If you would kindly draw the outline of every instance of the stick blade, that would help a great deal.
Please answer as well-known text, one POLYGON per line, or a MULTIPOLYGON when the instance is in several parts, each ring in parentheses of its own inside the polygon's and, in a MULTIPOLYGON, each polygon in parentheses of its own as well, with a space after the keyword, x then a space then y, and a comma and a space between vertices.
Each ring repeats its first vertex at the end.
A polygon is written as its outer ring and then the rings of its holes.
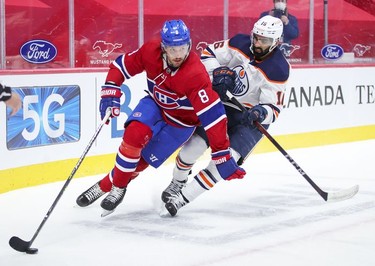
POLYGON ((9 245, 14 249, 20 252, 25 252, 30 248, 31 244, 32 243, 23 240, 18 237, 14 236, 12 237, 11 237, 9 241, 9 245))
POLYGON ((328 202, 340 201, 344 200, 349 199, 356 195, 359 190, 359 185, 356 185, 350 188, 346 189, 345 189, 335 192, 328 192, 327 201, 328 202))

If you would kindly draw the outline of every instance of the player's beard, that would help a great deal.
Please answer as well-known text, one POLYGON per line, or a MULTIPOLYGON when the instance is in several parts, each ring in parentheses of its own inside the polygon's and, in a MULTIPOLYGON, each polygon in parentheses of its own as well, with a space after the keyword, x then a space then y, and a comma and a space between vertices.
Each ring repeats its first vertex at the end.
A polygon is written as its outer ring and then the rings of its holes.
POLYGON ((174 59, 167 58, 168 64, 170 66, 174 68, 179 68, 182 64, 184 62, 184 58, 179 58, 180 57, 176 58, 172 58, 174 59))
POLYGON ((269 50, 269 48, 268 48, 265 50, 264 50, 260 47, 255 47, 254 45, 253 50, 253 52, 255 59, 259 60, 263 59, 264 56, 268 54, 269 50))

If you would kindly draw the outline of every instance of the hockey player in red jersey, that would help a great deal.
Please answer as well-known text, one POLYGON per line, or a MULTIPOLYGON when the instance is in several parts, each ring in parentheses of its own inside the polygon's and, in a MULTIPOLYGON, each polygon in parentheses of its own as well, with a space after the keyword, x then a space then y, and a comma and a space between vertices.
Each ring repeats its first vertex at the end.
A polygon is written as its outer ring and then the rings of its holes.
MULTIPOLYGON (((286 88, 286 83, 289 77, 290 66, 278 47, 279 42, 283 32, 283 25, 280 19, 270 16, 264 16, 255 23, 251 34, 237 34, 228 40, 216 42, 208 46, 201 55, 201 60, 212 78, 213 88, 217 91, 224 103, 228 121, 228 133, 231 145, 231 152, 234 159, 241 165, 261 139, 263 134, 254 126, 254 121, 261 123, 266 128, 276 120, 283 107, 283 101, 286 88), (227 91, 247 108, 247 112, 243 112, 228 99, 227 91)), ((172 181, 162 193, 162 198, 169 213, 174 217, 177 213, 178 209, 190 202, 203 193, 209 190, 222 179, 212 163, 195 175, 192 181, 187 184, 188 176, 195 162, 205 151, 208 147, 208 138, 199 126, 194 134, 182 148, 177 156, 172 181)))
POLYGON ((161 31, 161 38, 150 40, 135 51, 119 56, 111 65, 101 92, 100 110, 102 119, 108 110, 112 111, 111 118, 119 115, 121 91, 120 86, 126 80, 144 71, 146 72, 149 95, 141 99, 125 123, 125 129, 122 142, 119 148, 113 169, 106 176, 80 195, 76 201, 79 206, 84 207, 89 205, 102 196, 109 192, 107 196, 101 201, 101 207, 108 213, 112 212, 123 199, 129 182, 140 174, 149 164, 156 168, 162 164, 171 154, 190 138, 196 127, 200 125, 204 128, 212 150, 212 159, 223 179, 242 178, 246 172, 236 164, 229 151, 229 141, 226 130, 227 120, 224 108, 217 94, 212 88, 209 76, 200 60, 198 55, 191 52, 191 40, 189 30, 182 20, 173 20, 165 22, 161 31))

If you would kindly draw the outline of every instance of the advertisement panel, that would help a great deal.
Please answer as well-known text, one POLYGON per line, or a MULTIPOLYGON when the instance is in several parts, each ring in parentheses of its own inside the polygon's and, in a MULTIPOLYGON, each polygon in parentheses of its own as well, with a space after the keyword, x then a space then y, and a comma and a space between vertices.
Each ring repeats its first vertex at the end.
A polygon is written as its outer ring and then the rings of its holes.
POLYGON ((368 115, 375 112, 375 87, 374 80, 370 73, 374 69, 370 67, 366 68, 359 67, 357 68, 351 67, 345 68, 336 68, 296 69, 292 70, 292 75, 288 83, 285 99, 285 107, 278 120, 271 130, 279 135, 328 130, 343 128, 347 128, 375 124, 375 116, 368 115))
MULTIPOLYGON (((12 189, 66 179, 94 133, 100 121, 99 107, 101 86, 105 81, 106 71, 88 73, 59 73, 3 75, 1 82, 13 87, 22 96, 23 107, 16 116, 10 118, 4 104, 0 104, 0 139, 1 158, 0 163, 0 193, 12 189)), ((285 107, 277 121, 271 125, 269 132, 278 139, 285 149, 289 149, 364 140, 375 138, 375 98, 374 67, 336 67, 334 68, 309 68, 293 69, 288 85, 284 103, 285 107)), ((141 98, 145 96, 146 76, 142 73, 126 81, 121 87, 123 94, 121 98, 121 115, 111 120, 110 124, 105 126, 91 148, 76 177, 92 175, 106 172, 113 167, 113 160, 123 136, 124 123, 141 98)), ((254 152, 273 151, 268 147, 275 148, 268 142, 263 140, 254 152)))
POLYGON ((80 88, 76 85, 65 85, 61 86, 34 86, 13 88, 15 93, 19 94, 23 103, 23 108, 13 116, 7 115, 7 134, 6 138, 7 148, 11 150, 63 143, 74 142, 80 140, 80 88))

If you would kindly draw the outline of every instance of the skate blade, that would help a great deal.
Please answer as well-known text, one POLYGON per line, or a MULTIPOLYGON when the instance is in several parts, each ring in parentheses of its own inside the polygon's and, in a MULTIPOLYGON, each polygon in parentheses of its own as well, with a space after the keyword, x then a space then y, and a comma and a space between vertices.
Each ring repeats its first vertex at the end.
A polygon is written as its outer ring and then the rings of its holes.
POLYGON ((109 210, 111 211, 107 210, 103 210, 102 215, 101 213, 101 217, 105 217, 109 215, 115 211, 116 210, 109 210))
POLYGON ((166 218, 167 217, 172 217, 169 212, 165 207, 164 204, 160 209, 159 213, 160 217, 166 218))

